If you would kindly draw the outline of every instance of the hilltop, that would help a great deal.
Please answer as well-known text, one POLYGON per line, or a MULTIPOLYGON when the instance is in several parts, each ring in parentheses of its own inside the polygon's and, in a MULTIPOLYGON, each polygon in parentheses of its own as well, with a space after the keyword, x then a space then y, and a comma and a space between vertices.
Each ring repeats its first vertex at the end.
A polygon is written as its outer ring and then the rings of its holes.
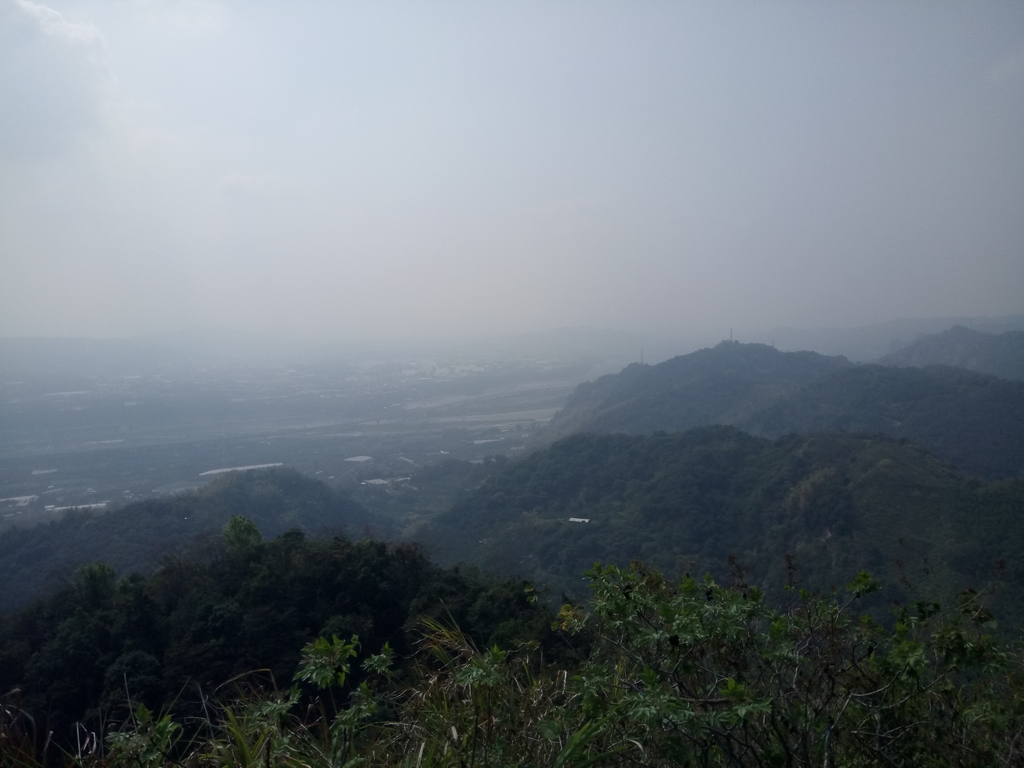
POLYGON ((677 431, 709 423, 736 424, 777 400, 852 364, 844 357, 829 357, 813 352, 783 353, 767 345, 723 342, 714 347, 675 357, 656 365, 633 364, 616 374, 610 374, 580 385, 552 421, 553 434, 563 436, 577 432, 621 432, 640 434, 656 431, 677 431))
POLYGON ((999 316, 952 316, 921 318, 906 317, 862 326, 841 328, 833 327, 803 328, 779 327, 772 330, 770 336, 782 350, 813 350, 830 355, 843 355, 856 362, 876 362, 885 355, 905 347, 921 336, 941 333, 956 325, 966 326, 990 334, 997 334, 1009 331, 1024 331, 1024 315, 1003 315, 999 316))
POLYGON ((811 352, 781 352, 767 345, 723 342, 716 347, 677 357, 654 366, 633 365, 620 372, 580 386, 551 423, 553 438, 580 432, 646 434, 661 431, 677 431, 708 424, 727 424, 764 437, 832 431, 869 431, 912 440, 964 469, 993 478, 1019 476, 1024 470, 1024 383, 959 369, 940 366, 918 369, 852 364, 843 357, 829 357, 811 352))

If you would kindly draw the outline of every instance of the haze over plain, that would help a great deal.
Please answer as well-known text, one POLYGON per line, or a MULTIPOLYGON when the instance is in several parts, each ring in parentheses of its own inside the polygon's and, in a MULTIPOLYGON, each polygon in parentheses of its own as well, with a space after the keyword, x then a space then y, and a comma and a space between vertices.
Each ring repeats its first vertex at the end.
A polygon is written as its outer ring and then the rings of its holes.
POLYGON ((772 326, 855 326, 898 317, 1013 314, 1024 311, 1024 10, 1020 3, 648 4, 566 2, 508 4, 119 2, 0 0, 0 335, 119 336, 197 326, 242 329, 320 340, 481 335, 586 325, 645 331, 736 329, 747 336, 772 326))

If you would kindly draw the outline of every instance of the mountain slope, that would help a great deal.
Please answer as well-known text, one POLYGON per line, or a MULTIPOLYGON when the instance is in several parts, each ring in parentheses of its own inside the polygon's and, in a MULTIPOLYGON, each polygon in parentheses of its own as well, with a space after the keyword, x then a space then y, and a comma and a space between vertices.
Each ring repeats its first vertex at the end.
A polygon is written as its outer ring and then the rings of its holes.
POLYGON ((782 399, 738 425, 758 436, 776 437, 792 432, 804 434, 827 431, 878 432, 897 438, 910 439, 961 468, 993 478, 1024 476, 1024 382, 1014 382, 955 368, 938 366, 922 369, 867 365, 845 370, 782 399))
POLYGON ((647 434, 657 431, 676 431, 709 423, 728 424, 760 436, 775 437, 792 432, 871 431, 916 441, 943 458, 993 479, 1024 474, 1024 382, 1009 381, 988 375, 940 366, 919 369, 850 364, 843 358, 830 358, 812 353, 783 353, 765 345, 725 343, 651 367, 632 366, 617 374, 580 386, 551 424, 554 437, 580 432, 647 434))
POLYGON ((320 482, 289 469, 228 473, 198 491, 165 499, 142 501, 102 515, 71 511, 58 521, 25 529, 11 529, 0 534, 0 614, 10 612, 41 593, 54 588, 80 564, 103 560, 120 572, 150 572, 163 554, 204 532, 220 530, 233 515, 243 515, 254 521, 265 536, 272 537, 294 527, 313 532, 332 530, 358 533, 367 527, 384 528, 385 522, 345 496, 339 495, 320 482))
POLYGON ((982 333, 963 326, 955 326, 945 332, 922 337, 908 346, 882 357, 878 362, 884 365, 904 367, 910 366, 919 367, 934 365, 954 366, 1011 379, 1024 379, 1024 331, 1012 331, 999 334, 982 333))
MULTIPOLYGON (((904 576, 933 595, 985 583, 1000 560, 1007 581, 1019 584, 1024 575, 1024 483, 1015 481, 987 484, 964 475, 912 444, 879 436, 845 435, 790 436, 773 442, 718 425, 654 436, 576 435, 492 475, 474 495, 425 527, 421 537, 442 564, 463 560, 571 590, 580 583, 580 572, 597 560, 622 564, 639 558, 668 572, 710 570, 722 577, 730 554, 750 568, 753 582, 783 584, 786 555, 794 555, 801 577, 820 589, 844 583, 865 568, 886 580, 889 598, 905 598, 913 592, 899 581, 904 576)), ((1021 611, 1011 594, 1002 598, 1015 617, 1021 611)))
POLYGON ((766 345, 723 342, 717 346, 674 358, 653 366, 631 365, 618 374, 604 376, 591 383, 581 384, 552 422, 553 434, 563 436, 581 431, 643 433, 661 430, 678 431, 709 423, 736 423, 777 400, 850 365, 845 358, 824 356, 812 352, 784 353, 766 345))

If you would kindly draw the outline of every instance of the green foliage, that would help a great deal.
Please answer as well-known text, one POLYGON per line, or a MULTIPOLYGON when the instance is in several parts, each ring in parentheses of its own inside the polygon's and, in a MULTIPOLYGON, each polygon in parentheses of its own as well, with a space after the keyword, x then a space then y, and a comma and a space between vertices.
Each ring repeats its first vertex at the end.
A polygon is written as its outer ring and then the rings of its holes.
MULTIPOLYGON (((432 734, 436 741, 424 740, 429 755, 458 754, 435 762, 442 765, 468 764, 475 759, 488 765, 593 764, 623 761, 648 765, 944 765, 953 754, 964 764, 987 765, 1013 754, 1013 738, 1021 719, 1018 685, 1020 662, 979 631, 973 604, 948 617, 906 621, 890 633, 869 619, 849 614, 856 598, 843 602, 808 598, 786 613, 769 608, 756 590, 723 589, 709 579, 673 585, 640 567, 625 571, 610 566, 591 573, 594 597, 590 613, 566 606, 560 617, 567 632, 593 638, 591 656, 570 676, 535 676, 524 665, 503 667, 495 653, 464 655, 447 680, 444 724, 462 721, 461 738, 442 745, 438 710, 413 703, 411 734, 432 734), (502 702, 515 702, 515 712, 495 711, 479 701, 488 692, 495 698, 500 689, 502 702)), ((869 586, 870 578, 859 577, 859 586, 869 586)))
POLYGON ((627 570, 597 567, 591 576, 595 594, 590 615, 563 609, 563 620, 569 632, 593 631, 597 636, 592 657, 578 679, 583 708, 592 717, 614 719, 625 731, 624 737, 643 745, 647 764, 796 765, 946 765, 953 754, 961 764, 989 765, 1013 754, 1014 732, 1021 722, 1020 655, 1008 653, 985 633, 976 601, 966 600, 953 613, 925 615, 902 611, 892 631, 853 611, 860 594, 876 586, 863 572, 853 582, 854 595, 845 601, 807 597, 787 612, 770 608, 758 590, 722 588, 709 579, 699 582, 689 577, 676 586, 640 566, 627 570))
POLYGON ((244 556, 253 552, 257 546, 263 543, 263 537, 258 527, 249 519, 240 515, 235 515, 230 518, 223 528, 222 535, 229 552, 235 555, 244 556))
POLYGON ((114 764, 132 765, 141 768, 158 768, 170 761, 181 738, 183 729, 181 725, 175 722, 166 714, 158 718, 141 703, 135 710, 133 719, 121 730, 111 733, 108 737, 108 749, 115 757, 114 764))
POLYGON ((349 643, 342 642, 335 634, 330 642, 321 637, 309 643, 303 648, 299 671, 294 676, 295 680, 311 683, 319 689, 326 689, 333 685, 343 687, 350 670, 349 660, 357 655, 358 637, 353 635, 349 643))
MULTIPOLYGON (((50 740, 67 749, 82 726, 101 740, 112 724, 132 717, 140 705, 189 723, 208 718, 210 693, 227 680, 238 680, 251 670, 259 670, 260 690, 275 691, 275 681, 291 681, 298 668, 303 701, 329 684, 328 714, 336 714, 349 689, 371 676, 401 676, 405 659, 413 653, 416 621, 422 616, 446 616, 466 627, 476 642, 511 642, 524 637, 550 641, 547 613, 529 601, 522 582, 500 584, 467 570, 445 571, 431 564, 417 547, 339 538, 311 539, 294 530, 268 542, 260 542, 252 522, 233 519, 222 537, 185 556, 167 558, 152 577, 129 576, 118 580, 109 565, 91 564, 79 570, 68 589, 0 622, 0 693, 19 689, 19 724, 36 723, 31 740, 50 740), (311 641, 321 635, 335 639, 311 641)), ((244 706, 231 706, 239 728, 257 722, 244 706)))
POLYGON ((1016 586, 1024 582, 1024 482, 985 483, 956 471, 913 445, 880 436, 842 435, 791 436, 772 442, 728 427, 718 426, 644 437, 577 434, 492 475, 475 494, 424 528, 421 537, 443 564, 466 560, 501 573, 517 575, 578 597, 582 584, 579 575, 597 560, 622 566, 639 559, 668 573, 711 571, 717 579, 745 578, 780 586, 792 577, 808 588, 823 591, 846 584, 850 574, 869 567, 886 585, 873 599, 873 606, 995 584, 1009 585, 997 591, 994 606, 1011 625, 1024 619, 1024 604, 1016 586), (570 522, 569 517, 588 518, 590 523, 570 522))
POLYGON ((856 578, 847 584, 846 589, 856 597, 862 597, 877 591, 881 588, 881 583, 877 580, 872 578, 870 574, 865 571, 861 571, 856 578))
POLYGON ((376 675, 385 677, 391 680, 392 674, 392 669, 395 659, 394 652, 389 643, 385 643, 380 653, 371 655, 364 660, 363 667, 366 671, 376 675))
POLYGON ((14 528, 0 533, 0 616, 12 612, 44 593, 52 593, 61 576, 69 577, 79 565, 103 559, 119 572, 152 573, 165 555, 188 545, 199 536, 215 536, 234 516, 244 516, 263 534, 271 538, 295 527, 314 533, 333 532, 356 534, 369 524, 386 531, 386 523, 347 497, 293 470, 275 469, 242 473, 227 473, 195 492, 169 498, 145 500, 105 514, 71 511, 57 521, 27 529, 14 528))
MULTIPOLYGON (((1019 764, 1016 742, 1024 726, 1023 658, 984 631, 991 617, 967 594, 949 611, 931 603, 899 610, 890 629, 858 612, 859 596, 876 584, 868 574, 858 574, 846 599, 804 596, 786 610, 771 607, 757 588, 724 588, 709 577, 672 582, 638 564, 627 570, 598 566, 588 575, 593 592, 590 611, 566 604, 557 619, 568 643, 588 648, 569 669, 544 665, 536 643, 481 650, 459 630, 432 619, 424 622, 415 675, 399 685, 359 686, 348 706, 329 721, 321 708, 300 708, 294 695, 250 696, 224 706, 206 733, 176 752, 172 762, 185 765, 352 766, 588 766, 607 765, 680 766, 979 766, 1019 764)), ((106 765, 170 765, 175 726, 140 714, 130 734, 109 738, 106 765)), ((316 642, 325 655, 335 648, 343 658, 356 642, 316 642)), ((334 674, 323 678, 337 688, 334 674)))
POLYGON ((92 607, 98 607, 108 602, 115 593, 116 573, 112 567, 105 563, 100 562, 85 565, 78 569, 74 576, 74 587, 77 598, 85 605, 92 607))

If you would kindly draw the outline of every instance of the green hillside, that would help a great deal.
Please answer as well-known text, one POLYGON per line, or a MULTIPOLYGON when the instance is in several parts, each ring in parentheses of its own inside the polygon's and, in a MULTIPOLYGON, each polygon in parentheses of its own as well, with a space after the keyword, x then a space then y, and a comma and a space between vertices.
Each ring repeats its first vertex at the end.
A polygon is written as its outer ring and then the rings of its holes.
POLYGON ((984 333, 959 325, 944 332, 924 336, 907 346, 881 358, 879 362, 884 365, 905 367, 910 366, 920 367, 932 365, 942 365, 953 366, 1012 379, 1024 379, 1024 331, 1010 331, 999 334, 984 333))
MULTIPOLYGON (((752 582, 779 586, 786 581, 786 555, 793 555, 799 580, 822 589, 842 584, 863 568, 884 579, 887 597, 905 599, 920 588, 932 595, 984 585, 994 578, 1020 585, 1024 573, 1024 482, 985 483, 963 474, 914 445, 878 435, 833 434, 766 440, 723 425, 654 436, 582 435, 570 437, 491 476, 474 495, 423 529, 422 539, 442 564, 463 560, 579 593, 580 574, 595 561, 624 564, 638 558, 669 573, 709 571, 725 579, 729 556, 748 568, 752 582), (573 516, 590 522, 569 522, 573 516)), ((1005 614, 1020 615, 1019 591, 1009 590, 998 598, 1005 614)))
POLYGON ((106 564, 85 565, 63 591, 0 623, 0 765, 12 768, 156 768, 221 766, 435 768, 474 766, 820 766, 1013 766, 1024 715, 1020 681, 1024 663, 1015 632, 1008 643, 992 633, 994 618, 973 593, 962 594, 945 606, 929 601, 897 607, 887 625, 874 621, 863 600, 878 584, 862 573, 834 593, 791 592, 782 606, 748 584, 719 585, 710 579, 669 579, 644 566, 598 568, 588 575, 589 606, 565 604, 555 617, 524 582, 495 582, 463 569, 441 570, 414 547, 340 538, 310 539, 293 530, 265 544, 251 521, 238 517, 200 551, 166 560, 152 576, 120 578, 106 564))
POLYGON ((551 434, 557 437, 579 432, 646 434, 658 431, 677 431, 707 424, 729 424, 757 435, 776 437, 793 432, 807 434, 824 431, 869 431, 912 440, 962 468, 992 478, 1020 476, 1024 471, 1024 383, 959 369, 937 366, 921 369, 849 364, 844 358, 830 358, 808 352, 784 353, 764 345, 725 343, 652 366, 635 366, 580 386, 551 424, 551 434))
POLYGON ((487 456, 478 462, 459 460, 449 458, 417 468, 408 476, 391 479, 387 484, 354 484, 348 488, 351 498, 372 512, 388 520, 395 531, 395 538, 408 539, 414 536, 419 527, 466 498, 491 474, 510 460, 506 455, 487 456))
POLYGON ((774 403, 738 425, 751 433, 774 438, 792 432, 807 434, 825 431, 877 432, 912 440, 959 467, 991 478, 1024 477, 1024 382, 1007 381, 992 376, 940 365, 922 369, 867 365, 840 371, 774 403))
MULTIPOLYGON (((102 562, 83 566, 59 593, 0 620, 0 701, 30 715, 40 736, 51 731, 58 748, 74 748, 77 721, 99 734, 129 717, 128 699, 156 710, 169 710, 193 723, 209 709, 206 699, 232 678, 243 674, 251 688, 289 686, 298 665, 302 647, 319 636, 348 638, 358 633, 360 657, 380 652, 387 642, 400 664, 415 648, 419 620, 425 616, 457 622, 476 643, 510 643, 519 637, 543 638, 550 634, 551 615, 529 601, 522 583, 499 584, 467 571, 445 571, 430 563, 416 547, 365 540, 354 542, 342 537, 308 538, 294 529, 265 544, 250 521, 237 517, 200 547, 166 559, 148 579, 133 574, 117 579, 114 570, 102 562)), ((9 767, 4 737, 7 709, 0 709, 0 765, 9 767)))
POLYGON ((561 412, 551 422, 552 435, 563 436, 582 431, 642 434, 659 430, 678 431, 710 423, 738 423, 777 400, 850 365, 846 358, 825 356, 810 352, 784 353, 766 345, 723 342, 716 346, 674 358, 653 366, 634 364, 621 371, 579 386, 561 412))
POLYGON ((11 611, 41 593, 54 590, 67 583, 76 566, 103 559, 119 572, 150 573, 162 556, 204 532, 217 531, 234 515, 244 515, 254 521, 265 536, 275 536, 291 528, 317 533, 327 531, 361 534, 368 530, 384 535, 390 531, 388 523, 343 495, 333 492, 326 485, 287 468, 226 474, 195 492, 130 504, 118 510, 100 514, 71 511, 57 521, 24 529, 12 528, 0 534, 0 614, 11 611))
MULTIPOLYGON (((434 566, 418 546, 339 537, 310 538, 294 528, 265 543, 255 523, 238 516, 166 557, 150 576, 122 575, 101 562, 81 567, 57 593, 0 619, 0 716, 0 764, 40 767, 61 748, 75 754, 85 733, 96 733, 108 752, 86 752, 79 765, 405 765, 424 753, 423 765, 593 765, 587 743, 611 757, 633 749, 630 765, 735 764, 719 746, 741 747, 760 764, 779 764, 798 746, 810 756, 793 764, 876 765, 878 755, 916 766, 936 747, 978 757, 967 765, 1010 764, 1024 709, 1020 700, 1021 656, 991 631, 998 625, 1012 644, 1023 616, 1019 586, 1024 575, 1024 481, 985 482, 960 472, 907 441, 865 434, 790 435, 772 442, 726 426, 707 426, 669 435, 575 435, 519 462, 440 466, 421 477, 433 503, 447 494, 462 500, 421 529, 431 550, 448 563, 467 560, 549 584, 571 596, 556 618, 530 584, 486 578, 476 568, 434 566), (643 566, 581 574, 596 560, 623 564, 638 557, 664 570, 667 580, 643 566), (812 589, 785 592, 787 582, 812 589), (896 600, 895 619, 883 606, 896 600), (970 587, 996 587, 977 596, 970 587)), ((134 509, 145 530, 161 504, 166 536, 185 510, 205 524, 229 509, 248 508, 264 527, 367 517, 358 507, 293 471, 228 476, 199 494, 134 509)), ((399 499, 390 515, 401 517, 409 500, 399 499)))

